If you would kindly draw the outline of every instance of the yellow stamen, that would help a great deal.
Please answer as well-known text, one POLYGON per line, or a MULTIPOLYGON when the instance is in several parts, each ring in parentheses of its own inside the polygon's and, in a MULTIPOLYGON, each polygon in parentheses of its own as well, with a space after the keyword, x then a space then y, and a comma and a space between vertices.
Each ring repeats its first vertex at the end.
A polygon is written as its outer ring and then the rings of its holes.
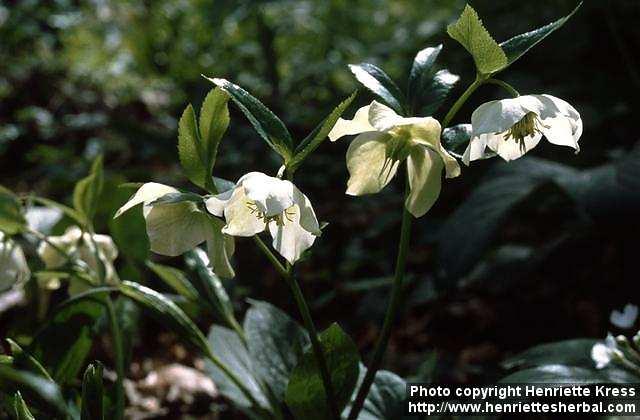
POLYGON ((513 139, 519 144, 521 149, 525 150, 525 145, 524 140, 526 137, 533 136, 537 133, 542 134, 540 127, 549 128, 541 123, 537 114, 533 112, 528 112, 522 119, 514 124, 506 133, 503 140, 507 141, 513 139))

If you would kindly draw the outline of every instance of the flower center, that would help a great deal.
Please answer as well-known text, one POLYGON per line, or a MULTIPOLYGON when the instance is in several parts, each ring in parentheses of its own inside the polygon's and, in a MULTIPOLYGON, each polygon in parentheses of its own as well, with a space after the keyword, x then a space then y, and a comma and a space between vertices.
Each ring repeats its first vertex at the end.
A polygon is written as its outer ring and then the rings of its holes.
POLYGON ((529 136, 533 136, 537 133, 542 134, 540 127, 546 127, 540 121, 536 113, 532 112, 528 112, 523 118, 512 126, 506 133, 503 140, 507 141, 512 138, 522 146, 520 147, 524 147, 524 139, 529 136))
POLYGON ((279 226, 284 226, 284 222, 285 218, 289 223, 294 221, 295 210, 293 206, 286 209, 281 213, 276 215, 268 216, 263 212, 259 209, 255 202, 251 201, 247 201, 246 206, 255 217, 260 220, 263 220, 265 224, 269 224, 271 222, 275 222, 279 226))

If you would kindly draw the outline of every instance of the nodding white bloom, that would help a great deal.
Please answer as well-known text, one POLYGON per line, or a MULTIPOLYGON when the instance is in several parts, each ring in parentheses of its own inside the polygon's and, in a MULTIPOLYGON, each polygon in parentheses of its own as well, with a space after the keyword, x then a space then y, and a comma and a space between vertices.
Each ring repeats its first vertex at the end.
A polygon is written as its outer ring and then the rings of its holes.
MULTIPOLYGON (((78 226, 70 226, 62 236, 48 236, 48 241, 42 241, 38 247, 37 252, 44 263, 47 270, 54 270, 63 266, 68 260, 67 255, 85 263, 88 269, 94 274, 98 272, 98 262, 96 258, 97 253, 104 268, 105 281, 109 284, 117 284, 119 279, 113 264, 118 255, 118 251, 111 237, 107 235, 97 234, 84 233, 78 226), (59 250, 66 251, 65 256, 59 250)), ((49 278, 44 287, 54 290, 60 286, 59 278, 49 278)), ((85 289, 82 284, 71 284, 72 291, 78 292, 85 289)))
POLYGON ((22 248, 12 240, 0 232, 0 292, 6 291, 16 285, 19 285, 27 281, 30 277, 31 273, 25 258, 22 248))
POLYGON ((376 193, 386 186, 395 175, 400 162, 406 159, 410 192, 405 202, 406 208, 416 217, 421 217, 430 209, 440 194, 443 168, 447 178, 457 177, 460 173, 460 168, 457 162, 440 144, 441 127, 438 121, 430 117, 419 117, 405 118, 398 115, 390 108, 373 100, 370 105, 360 108, 351 121, 340 118, 328 136, 332 142, 346 135, 358 135, 350 144, 346 155, 347 165, 350 175, 346 193, 350 195, 360 195, 376 193))
POLYGON ((622 358, 623 354, 617 347, 615 338, 609 333, 604 342, 595 344, 592 348, 591 355, 592 360, 596 363, 596 369, 602 369, 606 367, 616 358, 622 358))
POLYGON ((319 224, 309 199, 291 182, 267 175, 260 172, 251 172, 241 177, 233 189, 221 194, 208 198, 205 203, 208 211, 217 216, 224 217, 227 223, 221 231, 227 235, 247 237, 255 235, 268 229, 273 239, 273 247, 288 261, 293 264, 297 261, 305 250, 312 246, 316 237, 321 234, 319 224))
POLYGON ((578 112, 569 104, 563 100, 549 95, 525 95, 512 98, 487 102, 476 109, 472 115, 472 133, 471 140, 463 156, 463 162, 467 165, 472 161, 489 157, 494 152, 507 161, 514 160, 522 156, 537 145, 543 136, 552 144, 572 147, 577 154, 580 149, 578 143, 583 130, 582 121, 578 112))
POLYGON ((207 242, 210 264, 215 274, 224 278, 233 278, 235 274, 230 259, 234 252, 235 247, 233 238, 220 232, 225 223, 217 218, 210 216, 193 201, 161 201, 162 197, 170 197, 170 194, 179 194, 179 190, 169 186, 157 183, 145 183, 138 190, 115 214, 116 218, 135 206, 143 203, 143 214, 150 243, 151 250, 156 253, 167 256, 177 256, 195 248, 203 242, 207 242))
POLYGON ((635 323, 637 319, 639 310, 638 306, 630 303, 625 305, 622 311, 617 310, 613 310, 610 314, 610 322, 615 326, 622 329, 628 329, 632 327, 635 323))

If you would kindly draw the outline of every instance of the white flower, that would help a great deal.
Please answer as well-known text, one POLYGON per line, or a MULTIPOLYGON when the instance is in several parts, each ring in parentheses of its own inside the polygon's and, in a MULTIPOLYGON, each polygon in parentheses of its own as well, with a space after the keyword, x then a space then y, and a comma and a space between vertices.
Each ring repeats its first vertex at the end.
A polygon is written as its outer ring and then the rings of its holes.
POLYGON ((617 349, 615 338, 610 334, 605 339, 604 343, 599 343, 595 344, 592 348, 591 355, 592 360, 596 363, 596 369, 602 369, 609 365, 614 358, 618 358, 622 357, 621 351, 617 349))
POLYGON ((231 278, 235 276, 233 268, 229 260, 234 252, 234 243, 233 238, 220 232, 225 222, 210 216, 193 202, 187 201, 156 203, 157 200, 170 194, 180 193, 176 188, 157 183, 146 183, 116 212, 115 218, 137 205, 143 204, 143 214, 150 243, 151 250, 158 254, 169 256, 178 256, 196 247, 206 241, 212 270, 219 276, 223 278, 231 278))
POLYGON ((405 201, 406 208, 416 217, 421 217, 430 209, 439 196, 443 168, 448 179, 460 175, 460 168, 457 162, 440 144, 441 127, 438 121, 430 117, 403 118, 386 106, 374 101, 370 105, 360 108, 351 121, 340 118, 328 136, 332 142, 346 135, 358 135, 351 143, 346 154, 347 166, 350 176, 346 193, 350 195, 360 195, 376 193, 386 186, 395 175, 400 161, 407 160, 407 168, 410 192, 405 201))
POLYGON ((632 327, 635 323, 638 316, 639 308, 635 305, 628 302, 623 309, 623 311, 613 310, 610 315, 610 322, 615 326, 622 329, 628 329, 632 327))
POLYGON ((226 223, 221 232, 229 235, 247 237, 255 235, 268 229, 273 239, 273 247, 288 261, 292 264, 299 259, 303 252, 311 246, 320 232, 318 221, 308 198, 294 185, 290 181, 284 180, 258 172, 252 172, 241 177, 233 189, 221 194, 208 198, 205 203, 208 211, 217 216, 224 216, 226 223))
POLYGON ((13 286, 22 284, 30 278, 31 273, 25 258, 22 248, 12 240, 8 238, 0 231, 0 292, 3 292, 13 287, 13 286))
MULTIPOLYGON (((105 281, 109 284, 117 284, 119 279, 113 264, 118 255, 118 251, 111 237, 107 235, 95 234, 83 233, 78 226, 70 226, 62 236, 51 236, 47 238, 49 242, 42 241, 38 247, 37 252, 44 263, 47 270, 54 270, 63 266, 67 261, 67 257, 57 250, 52 244, 72 257, 85 263, 92 273, 97 273, 99 268, 96 256, 96 247, 98 256, 104 268, 105 281)), ((54 289, 59 287, 59 278, 49 278, 45 287, 54 289)), ((81 291, 84 287, 79 284, 72 284, 71 294, 81 291)))
POLYGON ((463 156, 463 162, 467 165, 472 161, 485 158, 491 155, 487 148, 496 153, 506 161, 510 161, 519 158, 538 144, 543 135, 552 144, 572 147, 578 153, 580 149, 578 143, 583 130, 582 121, 578 112, 569 103, 550 95, 526 95, 513 98, 487 102, 476 109, 472 115, 472 133, 471 140, 463 156))

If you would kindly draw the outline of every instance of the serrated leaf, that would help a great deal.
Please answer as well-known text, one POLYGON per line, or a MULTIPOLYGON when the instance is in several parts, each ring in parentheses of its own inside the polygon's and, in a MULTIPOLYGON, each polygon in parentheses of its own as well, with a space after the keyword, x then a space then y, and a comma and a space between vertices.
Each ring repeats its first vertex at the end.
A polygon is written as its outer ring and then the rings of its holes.
POLYGON ((194 301, 198 299, 198 292, 189 281, 181 270, 170 266, 163 265, 149 261, 146 262, 147 267, 153 271, 161 280, 181 296, 194 301))
POLYGON ((535 346, 523 352, 504 361, 501 365, 506 369, 519 368, 540 366, 548 364, 558 364, 587 367, 593 366, 593 361, 591 357, 591 351, 593 347, 598 341, 594 339, 572 339, 556 342, 543 344, 535 346))
MULTIPOLYGON (((235 332, 226 328, 213 325, 209 333, 208 339, 212 352, 228 370, 234 374, 244 385, 261 407, 266 408, 270 405, 258 379, 254 376, 255 370, 252 359, 243 343, 235 332)), ((206 361, 206 369, 213 379, 221 393, 240 407, 251 408, 252 404, 234 382, 212 362, 206 361)))
POLYGON ((408 81, 407 91, 408 101, 415 110, 417 100, 421 97, 421 93, 425 84, 425 81, 429 80, 434 73, 433 67, 443 47, 441 43, 435 47, 430 47, 420 50, 416 55, 413 62, 408 81))
POLYGON ((103 367, 101 363, 96 361, 88 366, 84 374, 82 385, 82 399, 81 420, 101 420, 104 418, 103 405, 103 367))
POLYGON ((86 224, 91 224, 96 212, 104 184, 103 163, 102 156, 98 156, 94 161, 89 175, 77 183, 74 189, 73 198, 73 203, 75 211, 81 215, 86 224))
POLYGON ((507 65, 507 57, 502 49, 485 28, 475 10, 468 3, 457 21, 447 27, 447 31, 450 36, 461 44, 473 57, 477 69, 480 74, 490 74, 503 68, 507 65))
POLYGON ((204 148, 207 176, 207 182, 211 183, 211 176, 215 163, 220 142, 228 127, 230 120, 228 106, 229 94, 219 88, 214 88, 209 93, 204 100, 200 111, 199 124, 199 130, 204 148))
MULTIPOLYGON (((299 363, 292 371, 285 393, 285 401, 296 417, 308 420, 323 420, 332 417, 325 398, 327 398, 316 359, 311 348, 308 347, 299 363)), ((357 348, 351 339, 337 324, 333 325, 319 335, 320 342, 324 352, 335 394, 334 398, 340 412, 349 401, 351 397, 358 380, 360 359, 357 348)))
POLYGON ((145 308, 150 310, 160 321, 168 323, 171 329, 185 338, 205 355, 209 355, 210 350, 206 339, 202 333, 198 328, 176 304, 160 293, 140 284, 128 281, 123 281, 119 287, 121 293, 130 298, 145 308))
POLYGON ((283 122, 271 111, 257 99, 242 88, 224 79, 216 78, 206 78, 230 95, 232 100, 244 114, 258 133, 277 153, 281 155, 286 163, 292 157, 294 147, 292 137, 283 122))
POLYGON ((6 365, 0 365, 0 391, 6 394, 13 395, 19 390, 24 398, 29 404, 42 410, 64 418, 68 415, 68 409, 59 387, 57 384, 38 375, 26 371, 18 370, 6 365))
POLYGON ((424 105, 421 111, 423 115, 432 115, 440 108, 455 85, 461 78, 445 69, 442 69, 435 73, 435 74, 432 78, 425 82, 421 95, 421 103, 424 105))
POLYGON ((35 418, 30 411, 26 403, 23 399, 20 392, 18 390, 14 396, 13 405, 14 411, 14 415, 17 420, 35 420, 35 418))
POLYGON ((269 386, 275 395, 280 401, 284 400, 284 395, 290 375, 302 356, 304 348, 309 344, 309 339, 305 330, 284 312, 267 302, 251 300, 251 306, 245 316, 244 325, 249 353, 254 363, 254 367, 258 376, 269 386))
POLYGON ((16 234, 22 231, 26 227, 27 223, 22 212, 22 209, 18 197, 8 189, 0 185, 0 231, 4 232, 10 235, 16 234))
POLYGON ((303 160, 311 154, 324 141, 331 130, 335 125, 337 121, 353 101, 357 95, 357 91, 356 91, 338 105, 325 120, 316 127, 300 144, 296 149, 295 155, 291 161, 287 165, 290 172, 294 172, 299 167, 303 160))
POLYGON ((556 30, 563 26, 577 11, 581 7, 582 3, 581 1, 573 11, 566 16, 540 28, 521 34, 501 43, 500 45, 507 58, 507 62, 501 69, 506 68, 521 57, 528 51, 556 30))
POLYGON ((404 96, 400 90, 390 77, 380 68, 370 63, 359 63, 361 64, 349 65, 351 71, 359 82, 377 96, 384 102, 396 111, 400 115, 404 115, 405 105, 406 102, 404 96))

